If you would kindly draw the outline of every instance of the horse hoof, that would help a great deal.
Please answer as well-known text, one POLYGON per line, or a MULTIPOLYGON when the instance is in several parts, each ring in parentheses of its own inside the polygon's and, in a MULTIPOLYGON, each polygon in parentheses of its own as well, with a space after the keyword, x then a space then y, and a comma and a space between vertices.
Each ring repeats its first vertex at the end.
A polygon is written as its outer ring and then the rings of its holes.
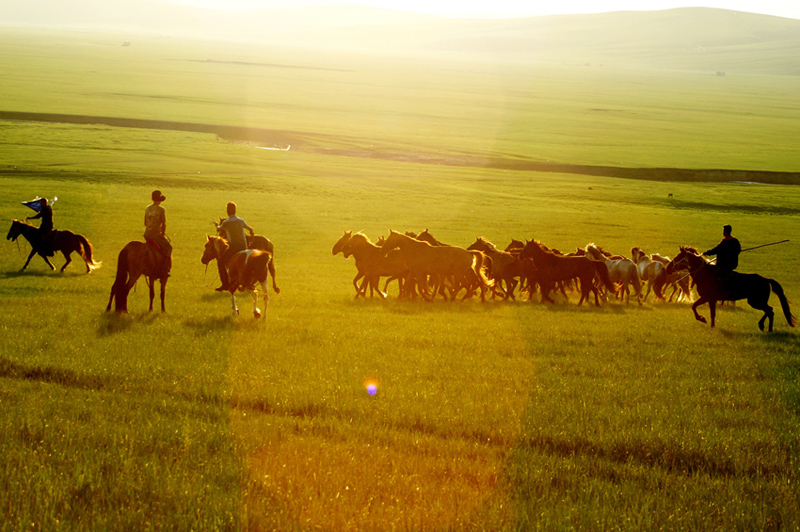
POLYGON ((262 314, 261 314, 260 310, 256 309, 253 314, 256 319, 258 319, 260 318, 262 314))

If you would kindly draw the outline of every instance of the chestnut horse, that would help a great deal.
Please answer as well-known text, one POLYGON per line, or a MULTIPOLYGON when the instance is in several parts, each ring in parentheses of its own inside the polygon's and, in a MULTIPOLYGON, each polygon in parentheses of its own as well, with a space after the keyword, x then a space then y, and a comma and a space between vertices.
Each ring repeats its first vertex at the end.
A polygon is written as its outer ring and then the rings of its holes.
POLYGON ((456 288, 450 293, 453 300, 461 287, 466 287, 468 291, 466 297, 471 295, 469 289, 476 281, 481 290, 481 300, 485 300, 485 290, 494 286, 494 281, 487 278, 484 269, 484 256, 482 252, 476 251, 471 251, 455 246, 434 246, 427 242, 420 241, 400 233, 390 230, 390 234, 381 248, 382 254, 386 255, 393 249, 399 249, 405 257, 411 274, 415 279, 422 295, 427 301, 432 301, 436 293, 435 289, 432 294, 428 292, 428 276, 432 276, 442 281, 445 277, 453 276, 456 288))
POLYGON ((117 269, 114 283, 111 289, 110 296, 106 311, 110 310, 112 303, 115 299, 115 311, 128 313, 127 302, 129 293, 140 277, 144 275, 149 288, 149 295, 150 299, 149 310, 152 313, 155 294, 154 286, 158 279, 161 284, 160 289, 161 311, 165 313, 165 289, 169 274, 159 271, 159 260, 157 260, 156 253, 149 244, 139 241, 131 241, 123 247, 118 256, 117 269))
POLYGON ((797 326, 797 318, 791 314, 789 304, 782 287, 777 281, 763 277, 757 274, 749 274, 734 272, 720 275, 719 267, 709 262, 694 247, 680 246, 680 252, 666 267, 667 274, 682 269, 687 269, 696 285, 699 297, 692 307, 696 320, 706 324, 706 318, 698 313, 697 306, 708 303, 710 311, 711 327, 715 327, 716 302, 721 301, 734 301, 746 298, 750 306, 765 313, 758 322, 759 329, 763 331, 765 320, 769 320, 768 331, 773 331, 774 310, 768 303, 770 295, 773 291, 778 297, 787 322, 792 327, 797 326))
POLYGON ((515 298, 513 293, 518 283, 515 277, 520 276, 520 269, 517 263, 520 262, 519 256, 506 251, 499 251, 494 244, 487 240, 481 237, 476 237, 476 241, 467 248, 469 250, 476 250, 484 252, 487 256, 491 258, 492 264, 490 275, 495 281, 495 286, 503 292, 503 301, 507 300, 510 297, 513 301, 515 298), (500 285, 505 284, 505 289, 500 285))
MULTIPOLYGON (((58 230, 52 232, 52 240, 49 246, 53 252, 61 251, 66 259, 65 264, 60 268, 61 273, 72 262, 71 254, 76 251, 86 263, 86 274, 93 270, 99 268, 101 264, 93 260, 93 249, 89 241, 82 235, 66 230, 58 230)), ((14 219, 7 235, 7 240, 16 241, 21 234, 31 244, 32 249, 22 269, 24 271, 29 264, 33 256, 38 253, 53 271, 56 267, 49 261, 46 245, 40 241, 40 236, 37 227, 18 220, 14 219)))
POLYGON ((546 301, 555 302, 549 295, 550 291, 554 290, 557 282, 576 278, 580 279, 581 296, 578 305, 588 298, 590 292, 594 294, 596 306, 600 306, 597 289, 594 285, 594 277, 598 276, 605 287, 612 293, 616 294, 619 290, 619 286, 612 283, 605 262, 596 261, 584 256, 569 256, 559 255, 546 249, 542 243, 535 240, 525 242, 525 246, 520 254, 520 259, 532 258, 536 266, 538 279, 542 296, 542 303, 546 301))
MULTIPOLYGON (((266 284, 268 275, 272 276, 272 287, 276 294, 280 292, 275 280, 275 270, 272 253, 266 250, 248 249, 239 252, 230 257, 224 267, 227 268, 229 280, 228 290, 231 296, 231 306, 233 315, 238 315, 239 311, 236 303, 235 294, 237 290, 252 292, 254 305, 253 312, 255 318, 261 318, 261 312, 258 308, 258 293, 255 287, 256 283, 260 284, 263 293, 264 305, 264 313, 266 314, 269 302, 269 296, 266 284)), ((228 243, 224 238, 217 236, 207 236, 207 240, 201 260, 204 265, 215 259, 219 262, 221 256, 228 249, 228 243)))
POLYGON ((355 297, 365 296, 367 285, 370 289, 370 298, 376 290, 381 298, 386 298, 385 288, 381 291, 379 285, 380 276, 388 277, 386 285, 392 280, 397 279, 400 286, 400 295, 403 296, 403 279, 408 275, 408 268, 404 257, 399 250, 391 250, 384 256, 381 251, 381 246, 372 243, 367 236, 359 232, 353 234, 342 247, 342 252, 345 258, 354 257, 359 271, 363 273, 364 279, 355 297))

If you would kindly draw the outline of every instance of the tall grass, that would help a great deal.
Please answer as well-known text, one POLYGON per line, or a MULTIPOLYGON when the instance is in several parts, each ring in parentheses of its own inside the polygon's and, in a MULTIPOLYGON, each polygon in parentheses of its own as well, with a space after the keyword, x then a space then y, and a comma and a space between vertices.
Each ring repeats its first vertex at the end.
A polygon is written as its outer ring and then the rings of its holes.
MULTIPOLYGON (((90 127, 3 123, 2 211, 7 220, 32 214, 18 203, 35 195, 56 196, 56 226, 88 235, 104 268, 86 276, 76 262, 65 274, 52 274, 38 257, 20 274, 29 247, 5 241, 0 259, 0 453, 0 530, 333 530, 794 529, 800 526, 797 467, 800 427, 796 333, 776 316, 776 333, 764 335, 755 326, 760 315, 743 304, 719 311, 717 330, 695 322, 686 303, 575 305, 576 301, 428 303, 388 300, 353 300, 353 262, 329 252, 343 230, 364 230, 373 240, 390 229, 429 230, 442 241, 465 246, 481 235, 504 247, 511 238, 536 238, 564 251, 593 242, 623 254, 633 246, 673 255, 681 244, 712 246, 727 221, 745 246, 788 238, 791 243, 742 254, 740 269, 779 279, 791 300, 798 294, 798 193, 794 187, 730 184, 662 183, 410 164, 291 152, 268 152, 200 135, 90 127), (228 296, 214 292, 216 269, 205 272, 199 261, 206 235, 231 199, 251 226, 275 242, 279 295, 273 295, 265 321, 230 316, 228 296), (164 191, 175 266, 167 287, 167 314, 147 314, 146 286, 140 281, 125 317, 104 313, 119 251, 127 241, 142 237, 142 212, 154 187, 164 191), (374 397, 363 388, 368 377, 380 382, 374 397)), ((299 123, 320 114, 303 103, 295 114, 299 123)), ((311 90, 301 75, 297 90, 311 90)), ((152 85, 152 93, 175 87, 152 85)), ((593 157, 608 156, 599 145, 593 157)))

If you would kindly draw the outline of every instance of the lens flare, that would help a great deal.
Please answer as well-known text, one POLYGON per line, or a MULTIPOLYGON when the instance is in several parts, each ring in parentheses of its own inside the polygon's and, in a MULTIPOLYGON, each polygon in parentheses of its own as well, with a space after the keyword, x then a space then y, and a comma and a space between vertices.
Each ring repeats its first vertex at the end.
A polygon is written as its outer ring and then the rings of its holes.
POLYGON ((375 396, 377 393, 379 385, 379 380, 373 377, 370 377, 363 382, 364 386, 367 392, 371 396, 375 396))

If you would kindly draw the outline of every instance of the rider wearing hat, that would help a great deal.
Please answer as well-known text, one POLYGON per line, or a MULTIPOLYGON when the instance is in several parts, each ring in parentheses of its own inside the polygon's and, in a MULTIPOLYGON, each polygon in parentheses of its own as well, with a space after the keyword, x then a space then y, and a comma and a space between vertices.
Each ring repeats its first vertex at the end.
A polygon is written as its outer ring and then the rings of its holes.
POLYGON ((45 249, 46 256, 53 256, 54 252, 52 249, 52 234, 54 226, 53 219, 53 213, 52 206, 48 204, 47 198, 38 198, 38 215, 27 217, 26 220, 41 219, 41 222, 37 232, 40 241, 45 249))
POLYGON ((161 262, 157 265, 157 270, 163 274, 160 276, 169 275, 172 263, 171 257, 172 247, 165 234, 166 230, 166 213, 164 208, 160 204, 166 199, 160 190, 156 190, 151 193, 152 204, 146 207, 144 219, 145 230, 144 235, 145 240, 151 242, 155 245, 156 250, 162 254, 161 262))

